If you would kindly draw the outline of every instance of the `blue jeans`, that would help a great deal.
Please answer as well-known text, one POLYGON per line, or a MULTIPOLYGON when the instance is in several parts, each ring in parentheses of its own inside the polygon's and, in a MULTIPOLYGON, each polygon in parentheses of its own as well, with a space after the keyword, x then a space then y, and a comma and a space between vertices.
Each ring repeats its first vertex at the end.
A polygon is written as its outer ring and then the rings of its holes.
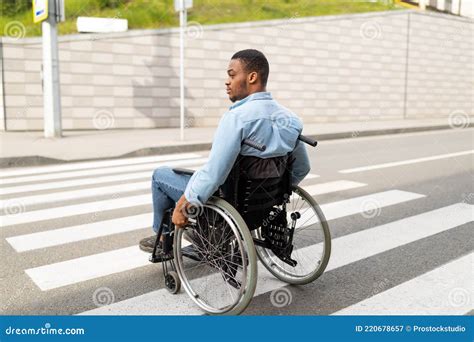
POLYGON ((191 177, 190 175, 177 174, 173 172, 172 168, 166 166, 162 166, 154 170, 152 178, 152 194, 154 215, 152 228, 155 233, 157 233, 162 221, 165 211, 175 206, 175 204, 184 193, 188 182, 191 177))

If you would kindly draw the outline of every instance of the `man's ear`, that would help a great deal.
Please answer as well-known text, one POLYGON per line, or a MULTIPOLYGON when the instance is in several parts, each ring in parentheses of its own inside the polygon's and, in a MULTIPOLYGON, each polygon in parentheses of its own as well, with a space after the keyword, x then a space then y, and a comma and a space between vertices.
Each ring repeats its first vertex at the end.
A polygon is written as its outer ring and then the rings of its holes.
POLYGON ((257 82, 258 78, 258 73, 256 72, 252 72, 248 74, 248 80, 249 84, 253 84, 257 82))

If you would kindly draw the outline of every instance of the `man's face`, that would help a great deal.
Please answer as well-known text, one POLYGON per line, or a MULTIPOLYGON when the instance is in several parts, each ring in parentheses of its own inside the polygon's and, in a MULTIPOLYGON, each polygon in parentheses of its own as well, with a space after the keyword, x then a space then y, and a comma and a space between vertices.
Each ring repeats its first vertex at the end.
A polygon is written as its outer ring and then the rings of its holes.
POLYGON ((239 59, 232 59, 229 63, 227 72, 228 76, 226 83, 225 82, 227 92, 229 99, 233 102, 243 99, 249 95, 249 80, 248 78, 249 74, 245 71, 244 66, 239 59))

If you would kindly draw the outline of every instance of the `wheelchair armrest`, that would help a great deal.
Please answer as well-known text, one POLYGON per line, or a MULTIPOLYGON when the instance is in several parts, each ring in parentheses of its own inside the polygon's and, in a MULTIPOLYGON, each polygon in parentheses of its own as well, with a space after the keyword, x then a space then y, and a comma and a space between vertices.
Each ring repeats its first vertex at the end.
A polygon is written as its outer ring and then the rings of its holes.
POLYGON ((194 170, 183 168, 173 168, 172 171, 178 174, 193 175, 193 173, 196 171, 194 170))

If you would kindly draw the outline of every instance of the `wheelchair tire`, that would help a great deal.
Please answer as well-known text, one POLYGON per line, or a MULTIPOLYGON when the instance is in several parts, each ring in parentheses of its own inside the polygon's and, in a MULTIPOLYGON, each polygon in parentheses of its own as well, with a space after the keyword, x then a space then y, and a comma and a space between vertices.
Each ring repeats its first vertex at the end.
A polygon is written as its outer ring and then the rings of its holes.
POLYGON ((252 299, 255 291, 257 280, 257 257, 252 237, 246 223, 236 209, 224 199, 212 196, 194 219, 195 224, 176 229, 174 239, 174 257, 177 271, 183 287, 193 301, 205 312, 212 315, 236 315, 244 311, 252 299), (193 257, 186 244, 191 235, 193 241, 192 245, 195 250, 193 257), (207 228, 202 222, 208 222, 207 228))
POLYGON ((165 277, 165 285, 168 291, 172 294, 177 294, 180 290, 181 286, 181 282, 179 277, 177 273, 174 271, 170 271, 165 277))
MULTIPOLYGON (((307 274, 301 275, 297 275, 292 272, 293 269, 289 265, 285 265, 270 249, 257 246, 256 249, 257 254, 260 261, 270 273, 280 280, 292 285, 302 285, 307 284, 317 279, 324 271, 329 261, 331 250, 331 237, 327 221, 322 211, 317 203, 311 195, 299 186, 294 186, 293 191, 306 201, 314 212, 317 217, 317 221, 320 225, 322 237, 318 240, 320 245, 322 243, 322 257, 314 264, 318 267, 310 267, 312 268, 307 274)), ((253 231, 253 234, 260 239, 262 238, 261 227, 253 231)), ((310 250, 311 245, 305 247, 306 251, 310 250)), ((295 233, 301 232, 296 228, 295 233)))

